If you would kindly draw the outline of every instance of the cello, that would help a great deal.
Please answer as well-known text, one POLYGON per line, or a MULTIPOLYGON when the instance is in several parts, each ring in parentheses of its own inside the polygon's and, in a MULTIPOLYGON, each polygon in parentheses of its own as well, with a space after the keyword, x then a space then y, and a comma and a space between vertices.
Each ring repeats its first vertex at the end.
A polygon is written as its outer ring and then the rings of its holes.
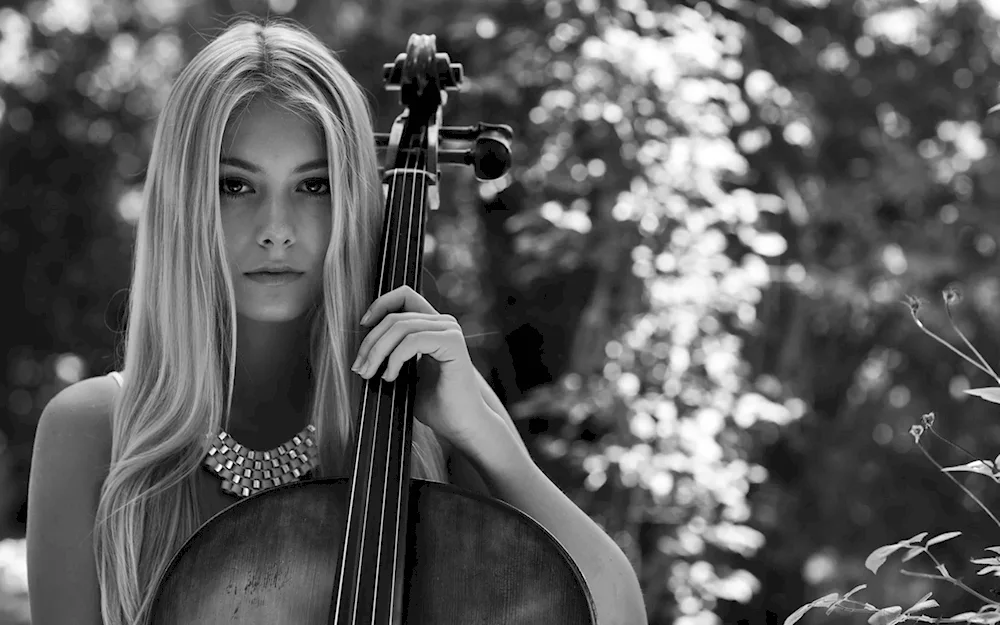
MULTIPOLYGON (((220 625, 224 623, 271 625, 515 625, 595 625, 595 605, 579 568, 556 539, 532 518, 502 501, 446 484, 409 477, 416 382, 416 359, 411 359, 391 383, 376 375, 365 381, 358 410, 352 473, 349 478, 316 478, 276 486, 241 499, 206 521, 178 550, 156 583, 150 619, 151 625, 220 625)), ((375 298, 405 284, 419 292, 427 211, 438 208, 440 164, 472 166, 479 180, 497 179, 510 169, 512 129, 504 125, 482 123, 466 127, 442 127, 442 110, 448 95, 462 84, 463 68, 437 49, 434 35, 410 36, 405 52, 383 67, 386 90, 399 91, 403 109, 387 134, 376 133, 376 147, 384 151, 385 218, 375 298)))

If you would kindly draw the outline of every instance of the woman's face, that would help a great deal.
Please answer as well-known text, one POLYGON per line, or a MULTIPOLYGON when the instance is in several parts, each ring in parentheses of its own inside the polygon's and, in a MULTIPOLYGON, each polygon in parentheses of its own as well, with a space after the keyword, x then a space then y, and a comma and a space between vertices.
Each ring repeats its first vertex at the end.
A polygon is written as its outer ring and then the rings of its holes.
POLYGON ((331 193, 324 135, 319 127, 289 111, 260 99, 230 121, 224 134, 220 164, 219 190, 222 222, 235 290, 237 313, 255 321, 285 322, 296 319, 308 311, 321 292, 323 261, 331 234, 331 193), (270 265, 286 265, 299 274, 285 277, 253 273, 270 265))

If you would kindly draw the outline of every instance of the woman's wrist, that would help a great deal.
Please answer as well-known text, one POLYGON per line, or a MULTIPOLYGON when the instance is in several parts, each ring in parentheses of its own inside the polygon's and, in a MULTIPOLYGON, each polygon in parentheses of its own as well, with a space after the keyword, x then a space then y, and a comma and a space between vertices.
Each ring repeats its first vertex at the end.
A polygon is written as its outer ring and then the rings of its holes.
POLYGON ((453 446, 457 448, 470 459, 484 479, 493 487, 498 482, 516 478, 518 474, 537 468, 521 443, 516 439, 516 435, 507 425, 500 416, 484 404, 482 409, 488 413, 489 418, 480 420, 485 425, 463 439, 450 441, 453 446))

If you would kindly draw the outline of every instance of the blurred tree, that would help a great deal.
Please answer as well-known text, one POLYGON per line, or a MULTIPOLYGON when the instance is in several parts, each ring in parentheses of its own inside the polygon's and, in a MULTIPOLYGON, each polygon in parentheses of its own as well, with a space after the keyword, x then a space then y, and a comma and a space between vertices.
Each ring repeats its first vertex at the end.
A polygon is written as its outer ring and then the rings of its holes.
MULTIPOLYGON (((750 165, 749 188, 780 197, 785 209, 770 221, 790 245, 772 264, 773 280, 758 309, 759 322, 745 354, 757 379, 802 402, 804 418, 781 431, 753 430, 755 455, 772 478, 752 491, 757 527, 764 531, 768 543, 750 568, 764 583, 748 614, 759 614, 765 608, 786 616, 807 598, 869 582, 862 597, 880 605, 910 604, 932 588, 928 580, 904 577, 888 566, 872 581, 862 563, 875 547, 924 531, 964 530, 967 536, 939 549, 951 570, 982 591, 988 580, 976 581, 967 560, 992 543, 984 517, 914 449, 907 431, 923 412, 936 410, 949 437, 976 453, 993 458, 999 433, 991 424, 988 404, 967 401, 961 390, 985 382, 969 366, 918 330, 901 301, 906 293, 937 299, 940 288, 958 280, 969 294, 958 321, 991 362, 997 353, 993 318, 998 284, 994 272, 997 221, 988 207, 995 194, 996 121, 984 115, 996 99, 997 19, 978 2, 734 2, 712 4, 711 10, 744 28, 744 78, 741 89, 751 114, 732 131, 750 165)), ((956 589, 941 584, 932 586, 946 616, 967 608, 956 589)), ((930 450, 945 465, 967 460, 938 442, 930 450)), ((939 329, 947 329, 941 305, 923 310, 926 322, 939 329)), ((980 478, 966 482, 978 494, 985 485, 980 478)), ((816 612, 814 622, 838 622, 816 612)), ((928 571, 919 559, 907 567, 928 571)))

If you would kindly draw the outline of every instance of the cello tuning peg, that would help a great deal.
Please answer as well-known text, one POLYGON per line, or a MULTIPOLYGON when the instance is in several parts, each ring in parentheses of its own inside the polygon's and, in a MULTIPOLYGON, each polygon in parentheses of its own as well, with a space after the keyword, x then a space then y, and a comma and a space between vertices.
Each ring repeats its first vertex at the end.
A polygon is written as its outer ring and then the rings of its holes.
POLYGON ((511 165, 511 154, 510 141, 499 132, 487 131, 476 138, 474 146, 470 152, 470 158, 477 178, 481 180, 495 180, 506 174, 509 170, 511 165))

